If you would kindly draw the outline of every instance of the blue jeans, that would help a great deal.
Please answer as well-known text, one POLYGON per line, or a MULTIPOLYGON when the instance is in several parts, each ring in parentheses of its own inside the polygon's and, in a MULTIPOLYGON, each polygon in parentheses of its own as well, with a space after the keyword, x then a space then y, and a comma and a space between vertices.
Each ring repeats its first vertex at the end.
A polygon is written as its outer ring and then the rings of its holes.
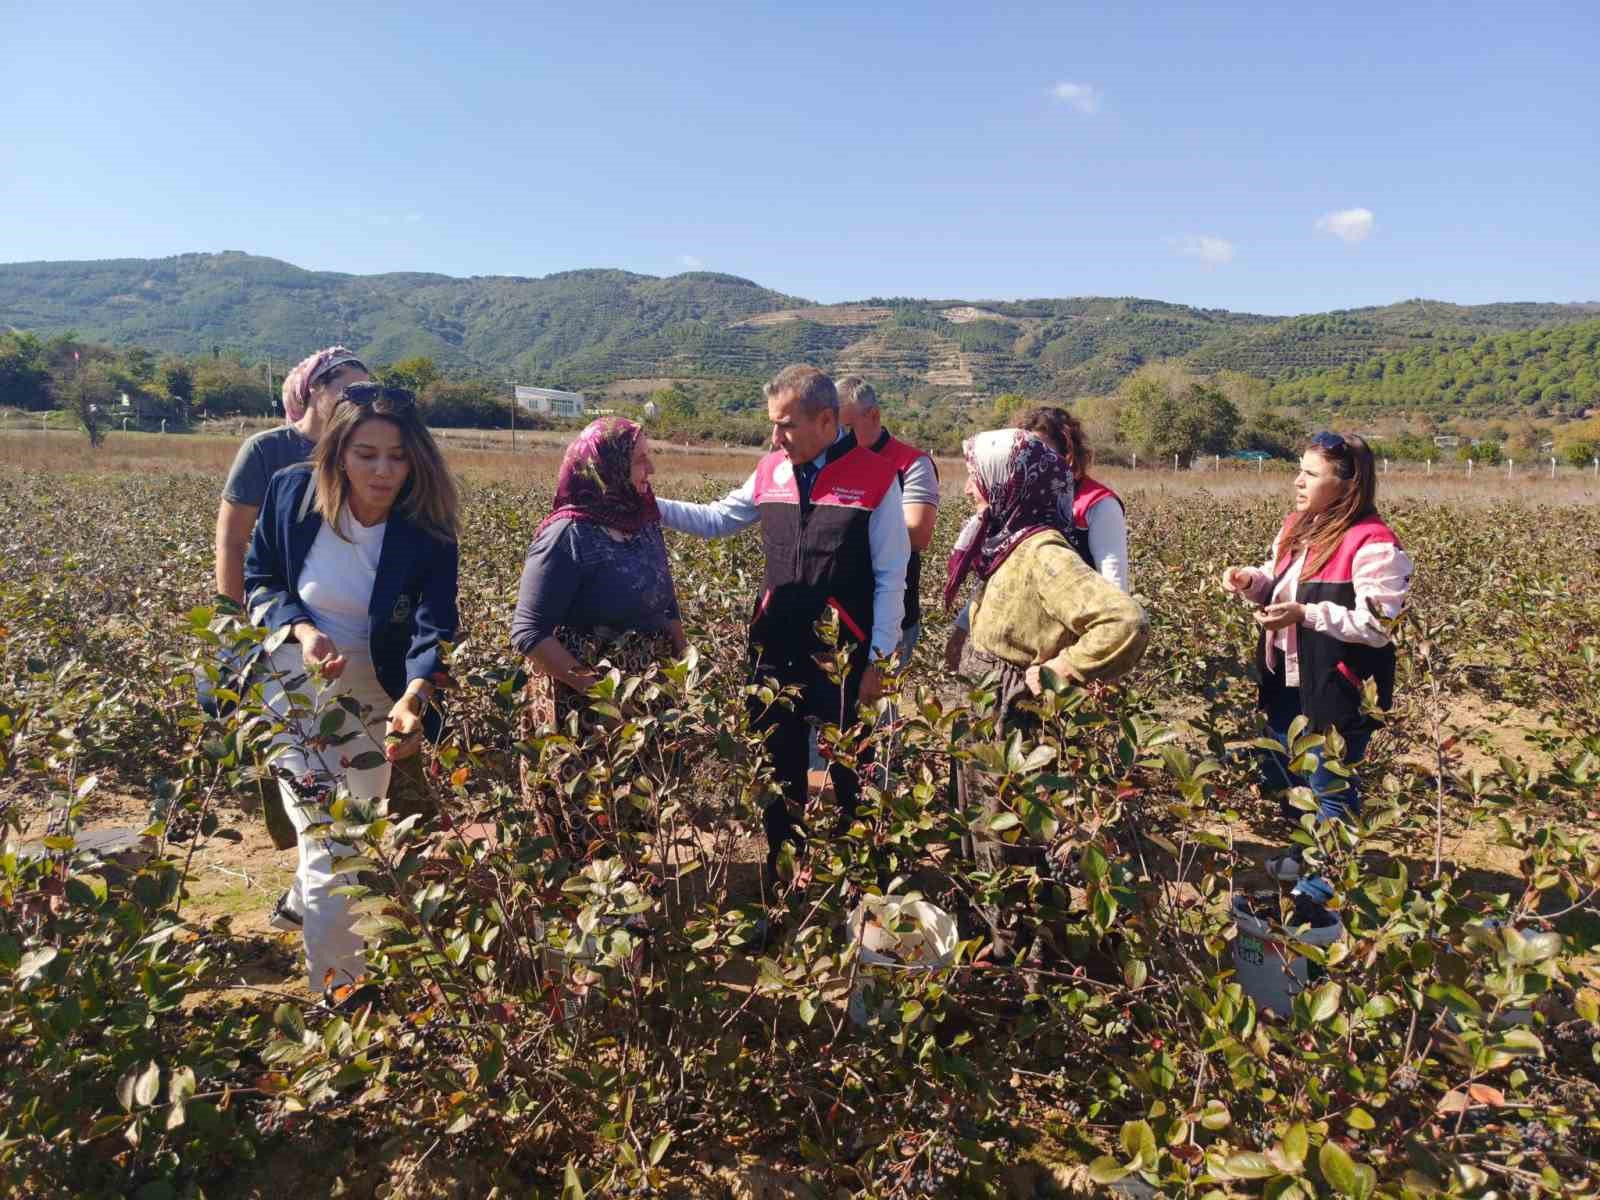
MULTIPOLYGON (((1317 801, 1322 820, 1344 819, 1347 813, 1359 814, 1361 809, 1358 782, 1355 774, 1345 777, 1326 769, 1323 764, 1323 749, 1319 746, 1309 752, 1317 764, 1308 779, 1289 772, 1287 754, 1258 751, 1262 786, 1270 790, 1285 790, 1298 786, 1309 786, 1317 801)), ((1301 714, 1299 687, 1283 687, 1265 714, 1269 736, 1288 750, 1287 732, 1294 719, 1301 714)), ((1364 758, 1373 731, 1343 732, 1345 744, 1344 764, 1352 767, 1364 758)), ((1285 800, 1281 809, 1288 820, 1298 820, 1301 813, 1285 800)))

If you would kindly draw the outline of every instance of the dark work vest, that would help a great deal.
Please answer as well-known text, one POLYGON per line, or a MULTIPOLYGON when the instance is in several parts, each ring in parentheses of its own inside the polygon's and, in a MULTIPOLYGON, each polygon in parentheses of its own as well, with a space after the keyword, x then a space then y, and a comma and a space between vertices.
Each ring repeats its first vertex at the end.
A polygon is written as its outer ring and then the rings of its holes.
POLYGON ((1098 572, 1099 566, 1094 561, 1089 547, 1088 528, 1087 522, 1089 511, 1099 503, 1108 499, 1125 508, 1118 494, 1104 484, 1086 476, 1075 483, 1073 506, 1073 528, 1066 538, 1086 564, 1098 572))
POLYGON ((763 537, 765 564, 763 590, 752 618, 749 638, 761 662, 774 667, 798 667, 825 649, 813 627, 829 607, 839 614, 842 645, 856 644, 853 657, 864 660, 870 649, 875 587, 868 523, 897 478, 892 465, 858 445, 850 434, 830 446, 821 469, 812 484, 808 502, 802 504, 793 468, 782 451, 771 452, 756 466, 754 494, 763 537))
MULTIPOLYGON (((1376 728, 1382 723, 1362 714, 1361 691, 1366 680, 1375 679, 1379 706, 1386 711, 1392 707, 1396 660, 1393 644, 1376 647, 1347 642, 1301 625, 1297 631, 1301 711, 1308 718, 1310 732, 1322 733, 1333 727, 1345 733, 1376 728)), ((1376 515, 1361 520, 1348 531, 1330 559, 1310 578, 1299 579, 1295 600, 1303 604, 1329 601, 1353 610, 1357 605, 1351 570, 1356 553, 1367 544, 1400 544, 1394 532, 1376 515)), ((1282 686, 1281 662, 1278 672, 1268 674, 1265 663, 1267 636, 1264 632, 1257 649, 1257 667, 1261 681, 1259 703, 1267 709, 1282 686)), ((1274 569, 1281 574, 1291 563, 1290 555, 1281 553, 1274 569)), ((1280 535, 1280 546, 1290 527, 1287 519, 1280 535)))
MULTIPOLYGON (((894 469, 904 491, 905 473, 923 457, 933 459, 922 451, 893 437, 885 430, 870 449, 888 461, 894 469)), ((921 621, 920 596, 921 553, 913 549, 907 565, 905 608, 902 628, 907 629, 921 621)), ((933 463, 934 475, 938 478, 937 464, 933 463)))

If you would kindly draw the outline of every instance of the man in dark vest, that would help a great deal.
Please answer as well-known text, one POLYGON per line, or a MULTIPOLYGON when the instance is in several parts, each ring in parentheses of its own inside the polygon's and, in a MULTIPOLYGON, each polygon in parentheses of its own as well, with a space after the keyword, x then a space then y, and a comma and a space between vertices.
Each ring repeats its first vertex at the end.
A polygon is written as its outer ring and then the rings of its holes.
POLYGON ((920 587, 921 555, 932 544, 940 499, 939 474, 931 455, 894 437, 885 429, 875 389, 859 375, 849 375, 838 381, 840 423, 853 434, 859 444, 886 459, 894 467, 901 487, 903 510, 911 547, 899 655, 901 668, 908 664, 921 635, 920 587))
MULTIPOLYGON (((798 705, 752 706, 783 795, 764 809, 770 873, 785 842, 803 843, 806 833, 800 822, 807 800, 807 745, 810 720, 852 725, 858 699, 871 702, 882 693, 878 661, 893 655, 901 641, 909 541, 896 470, 889 461, 865 449, 841 425, 834 381, 817 368, 800 365, 787 367, 764 387, 774 447, 739 488, 711 505, 657 499, 664 526, 706 538, 731 535, 759 521, 765 550, 765 577, 751 614, 750 646, 754 675, 800 689, 798 705), (831 682, 817 658, 828 653, 814 626, 830 609, 838 618, 841 646, 849 650, 849 666, 842 689, 831 682)), ((845 817, 852 815, 861 786, 855 772, 835 764, 829 768, 836 798, 845 817)))

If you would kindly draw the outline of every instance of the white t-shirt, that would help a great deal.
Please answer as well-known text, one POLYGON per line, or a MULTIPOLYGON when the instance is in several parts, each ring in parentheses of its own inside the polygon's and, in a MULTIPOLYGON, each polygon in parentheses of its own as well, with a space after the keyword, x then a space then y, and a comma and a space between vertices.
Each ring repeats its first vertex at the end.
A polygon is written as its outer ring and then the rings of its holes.
POLYGON ((369 655, 370 624, 369 609, 387 522, 368 527, 359 524, 346 509, 340 513, 340 529, 346 537, 342 538, 324 521, 302 567, 298 590, 318 629, 333 641, 342 654, 369 655))

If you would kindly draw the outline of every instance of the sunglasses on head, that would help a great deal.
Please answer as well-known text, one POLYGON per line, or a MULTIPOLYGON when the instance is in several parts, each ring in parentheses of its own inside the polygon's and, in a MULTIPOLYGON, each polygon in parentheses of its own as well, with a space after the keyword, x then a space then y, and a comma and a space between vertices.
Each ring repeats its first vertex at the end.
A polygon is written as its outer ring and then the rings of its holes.
POLYGON ((1346 450, 1347 444, 1344 438, 1336 433, 1324 431, 1313 435, 1310 439, 1310 444, 1333 454, 1341 454, 1346 450))
POLYGON ((398 414, 414 409, 416 398, 411 390, 382 384, 374 381, 363 381, 346 386, 340 399, 364 408, 370 408, 381 403, 389 413, 398 414))

